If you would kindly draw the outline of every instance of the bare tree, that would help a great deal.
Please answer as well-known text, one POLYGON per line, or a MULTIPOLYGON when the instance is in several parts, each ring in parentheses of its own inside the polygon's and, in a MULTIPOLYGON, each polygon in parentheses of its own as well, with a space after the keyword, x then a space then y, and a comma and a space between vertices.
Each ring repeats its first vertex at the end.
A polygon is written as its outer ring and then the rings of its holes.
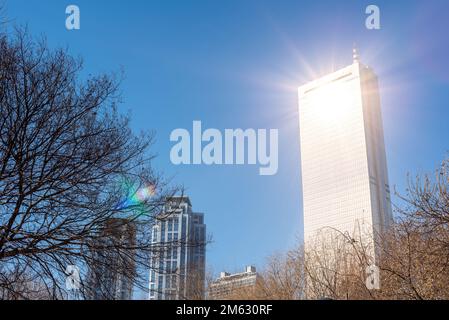
MULTIPOLYGON (((321 264, 312 263, 308 275, 326 270, 334 275, 331 281, 318 283, 319 288, 330 289, 330 297, 338 299, 344 298, 355 299, 449 299, 449 166, 449 160, 445 160, 433 175, 417 176, 409 181, 405 195, 397 194, 402 201, 401 206, 396 206, 396 220, 387 233, 375 237, 376 245, 378 249, 376 263, 380 271, 380 290, 368 290, 364 284, 366 277, 364 273, 364 268, 369 262, 372 255, 359 241, 352 241, 350 237, 340 237, 340 240, 334 239, 331 248, 338 259, 334 265, 325 267, 321 264), (341 244, 346 239, 346 245, 341 244)), ((330 255, 322 252, 316 258, 321 261, 330 255)))
POLYGON ((445 160, 433 175, 418 176, 410 180, 405 195, 398 195, 404 204, 396 208, 396 220, 386 233, 375 235, 374 239, 364 236, 363 231, 352 234, 329 228, 324 228, 312 243, 310 239, 303 250, 301 246, 283 255, 276 255, 270 259, 261 275, 262 280, 253 291, 235 292, 233 297, 237 299, 294 299, 298 298, 315 299, 419 299, 449 299, 449 160, 445 160), (367 267, 374 265, 379 269, 379 289, 367 286, 367 267))
POLYGON ((304 297, 308 299, 371 299, 371 293, 366 286, 366 268, 374 263, 374 252, 373 245, 363 233, 356 232, 352 235, 330 228, 321 229, 320 235, 316 237, 316 241, 307 243, 304 255, 304 297))
POLYGON ((303 275, 304 271, 304 264, 302 247, 298 247, 284 254, 278 253, 268 258, 267 263, 264 269, 260 274, 260 279, 256 284, 255 290, 253 292, 253 296, 258 299, 281 300, 296 300, 301 298, 304 285, 304 279, 303 275))
POLYGON ((149 149, 154 137, 146 132, 136 136, 129 127, 129 117, 118 113, 117 106, 120 102, 119 79, 114 75, 86 76, 82 72, 82 61, 73 58, 64 50, 50 51, 44 41, 34 42, 25 30, 17 30, 14 35, 0 34, 0 271, 0 295, 22 299, 42 296, 58 299, 68 297, 65 282, 67 265, 75 265, 80 269, 82 282, 81 295, 85 296, 89 290, 89 274, 92 266, 108 263, 96 253, 101 252, 123 257, 129 267, 109 265, 113 272, 131 279, 134 286, 148 287, 134 270, 147 270, 150 255, 159 244, 151 242, 150 230, 156 219, 162 219, 160 214, 163 204, 179 190, 170 187, 151 169, 149 149), (121 219, 123 225, 132 224, 135 234, 133 241, 111 240, 111 232, 104 232, 112 219, 121 219))
POLYGON ((399 218, 395 226, 391 229, 384 242, 382 253, 383 258, 380 267, 383 272, 381 293, 387 298, 402 299, 449 299, 449 175, 449 159, 446 159, 436 171, 434 175, 427 174, 410 179, 405 195, 398 194, 405 204, 397 209, 399 218))

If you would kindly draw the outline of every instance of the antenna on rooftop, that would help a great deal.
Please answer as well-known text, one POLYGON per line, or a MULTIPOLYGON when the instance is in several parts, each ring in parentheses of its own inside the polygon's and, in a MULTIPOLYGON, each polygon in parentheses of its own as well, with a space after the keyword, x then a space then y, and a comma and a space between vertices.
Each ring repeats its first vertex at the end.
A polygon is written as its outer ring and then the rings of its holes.
POLYGON ((354 63, 358 63, 359 61, 359 56, 357 48, 355 42, 353 45, 353 61, 354 63))

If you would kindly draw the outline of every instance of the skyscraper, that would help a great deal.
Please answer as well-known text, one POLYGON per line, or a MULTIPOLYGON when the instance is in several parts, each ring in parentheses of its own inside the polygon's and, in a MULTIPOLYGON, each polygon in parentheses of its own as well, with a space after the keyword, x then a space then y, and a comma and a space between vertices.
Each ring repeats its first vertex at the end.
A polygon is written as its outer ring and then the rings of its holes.
POLYGON ((100 232, 96 237, 92 246, 99 249, 92 249, 92 260, 89 266, 89 273, 87 293, 87 298, 91 300, 128 300, 132 299, 133 286, 136 269, 133 250, 127 247, 131 248, 135 245, 136 227, 134 223, 128 220, 121 218, 111 218, 106 220, 100 232))
POLYGON ((165 206, 164 211, 153 227, 152 239, 155 249, 150 263, 149 290, 149 300, 169 300, 200 299, 204 297, 205 283, 205 260, 206 226, 204 222, 204 214, 193 212, 189 197, 175 197, 168 200, 165 206))
POLYGON ((367 241, 373 242, 375 236, 385 230, 391 222, 392 215, 380 105, 380 101, 377 77, 370 68, 360 63, 356 52, 354 50, 354 63, 349 66, 299 87, 299 106, 302 182, 304 217, 304 237, 306 244, 310 242, 324 230, 336 229, 344 233, 363 235, 367 241))

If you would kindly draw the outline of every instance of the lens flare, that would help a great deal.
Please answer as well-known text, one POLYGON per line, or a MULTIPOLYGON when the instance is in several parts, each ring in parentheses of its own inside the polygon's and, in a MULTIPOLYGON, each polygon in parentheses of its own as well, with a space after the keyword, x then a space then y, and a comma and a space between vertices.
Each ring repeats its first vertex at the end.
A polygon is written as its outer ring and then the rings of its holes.
POLYGON ((155 194, 155 190, 154 186, 150 185, 151 186, 146 186, 137 190, 133 200, 135 201, 144 202, 150 199, 155 194))
POLYGON ((136 208, 145 204, 149 200, 156 195, 156 189, 154 185, 149 184, 145 186, 141 187, 137 187, 134 185, 127 183, 123 183, 123 188, 126 198, 118 205, 119 209, 136 208))

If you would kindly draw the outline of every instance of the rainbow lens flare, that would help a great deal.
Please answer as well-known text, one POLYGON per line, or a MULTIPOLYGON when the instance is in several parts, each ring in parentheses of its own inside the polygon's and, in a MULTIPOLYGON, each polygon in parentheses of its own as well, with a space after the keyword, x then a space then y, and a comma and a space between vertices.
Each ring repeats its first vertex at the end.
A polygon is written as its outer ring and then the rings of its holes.
POLYGON ((146 201, 150 200, 156 193, 156 189, 154 185, 148 185, 138 188, 128 183, 124 183, 123 188, 127 197, 119 204, 119 209, 136 209, 144 205, 146 201))

